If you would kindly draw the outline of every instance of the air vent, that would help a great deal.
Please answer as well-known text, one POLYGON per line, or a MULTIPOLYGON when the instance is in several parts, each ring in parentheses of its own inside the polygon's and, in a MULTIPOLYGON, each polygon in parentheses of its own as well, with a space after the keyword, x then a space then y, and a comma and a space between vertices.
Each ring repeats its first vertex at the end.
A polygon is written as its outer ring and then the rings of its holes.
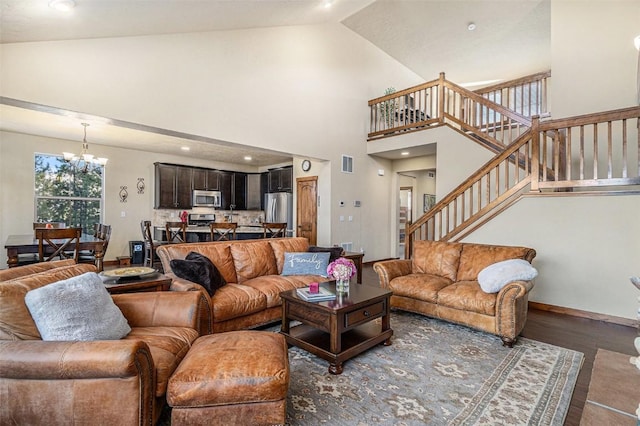
POLYGON ((427 172, 427 177, 430 178, 435 178, 435 172, 427 172))
POLYGON ((345 155, 342 155, 342 172, 347 173, 353 173, 353 157, 345 155))

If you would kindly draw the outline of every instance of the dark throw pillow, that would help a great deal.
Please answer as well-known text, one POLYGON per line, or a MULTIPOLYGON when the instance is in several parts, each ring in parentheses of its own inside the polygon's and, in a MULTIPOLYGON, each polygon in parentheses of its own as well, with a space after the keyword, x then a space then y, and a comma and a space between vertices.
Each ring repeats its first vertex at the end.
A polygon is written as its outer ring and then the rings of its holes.
POLYGON ((227 284, 226 282, 214 264, 205 256, 196 252, 189 252, 185 260, 175 259, 170 261, 171 268, 175 275, 181 278, 200 284, 206 289, 210 296, 213 296, 216 290, 227 284))
POLYGON ((341 256, 343 252, 343 248, 339 246, 328 247, 310 246, 309 246, 307 251, 310 252, 328 252, 330 253, 329 262, 332 262, 341 256))

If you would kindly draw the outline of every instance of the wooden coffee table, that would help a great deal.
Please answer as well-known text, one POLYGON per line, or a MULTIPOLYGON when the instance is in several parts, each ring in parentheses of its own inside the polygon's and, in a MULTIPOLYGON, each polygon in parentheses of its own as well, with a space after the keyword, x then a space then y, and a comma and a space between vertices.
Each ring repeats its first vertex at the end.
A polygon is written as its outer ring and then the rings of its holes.
POLYGON ((135 292, 168 291, 171 285, 172 279, 158 272, 137 278, 113 278, 101 277, 106 288, 110 294, 114 294, 135 292))
MULTIPOLYGON (((330 362, 328 371, 332 374, 341 374, 343 370, 343 362, 378 344, 390 345, 393 332, 390 326, 390 297, 393 292, 376 287, 364 285, 351 285, 349 293, 332 301, 320 302, 308 302, 298 297, 295 290, 290 290, 280 294, 283 301, 283 319, 280 333, 284 335, 288 344, 296 346, 330 362), (292 320, 300 321, 302 325, 290 326, 292 320), (381 326, 372 320, 382 317, 381 326)), ((335 283, 322 283, 321 286, 335 292, 335 283)))

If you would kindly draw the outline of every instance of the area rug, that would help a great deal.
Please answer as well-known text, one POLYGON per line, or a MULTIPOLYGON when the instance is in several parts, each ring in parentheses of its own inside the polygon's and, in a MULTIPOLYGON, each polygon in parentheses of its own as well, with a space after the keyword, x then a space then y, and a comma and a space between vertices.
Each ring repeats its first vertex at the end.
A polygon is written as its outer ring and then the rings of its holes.
POLYGON ((580 424, 582 426, 616 425, 625 426, 623 425, 636 426, 638 421, 635 412, 640 402, 640 370, 630 363, 631 356, 598 348, 594 362, 587 397, 580 424))
POLYGON ((394 333, 391 346, 378 346, 344 363, 344 371, 340 376, 327 373, 328 362, 296 347, 288 349, 291 373, 287 407, 287 424, 292 425, 491 425, 562 425, 567 411, 583 357, 581 353, 523 338, 511 349, 503 347, 499 337, 442 321, 404 312, 393 312, 390 320, 394 333))

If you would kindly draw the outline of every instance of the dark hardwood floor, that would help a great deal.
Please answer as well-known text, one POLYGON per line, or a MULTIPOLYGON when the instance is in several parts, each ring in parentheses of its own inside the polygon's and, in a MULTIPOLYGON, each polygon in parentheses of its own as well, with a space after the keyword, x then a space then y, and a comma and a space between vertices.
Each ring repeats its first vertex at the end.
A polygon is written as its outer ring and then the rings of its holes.
MULTIPOLYGON (((630 355, 637 355, 633 343, 634 339, 639 335, 636 328, 560 314, 530 308, 526 325, 521 335, 528 338, 581 352, 585 355, 584 362, 579 375, 564 425, 579 425, 589 386, 592 368, 596 353, 599 348, 630 355)), ((374 272, 371 264, 365 264, 363 270, 363 283, 369 284, 378 282, 378 275, 374 272)))

